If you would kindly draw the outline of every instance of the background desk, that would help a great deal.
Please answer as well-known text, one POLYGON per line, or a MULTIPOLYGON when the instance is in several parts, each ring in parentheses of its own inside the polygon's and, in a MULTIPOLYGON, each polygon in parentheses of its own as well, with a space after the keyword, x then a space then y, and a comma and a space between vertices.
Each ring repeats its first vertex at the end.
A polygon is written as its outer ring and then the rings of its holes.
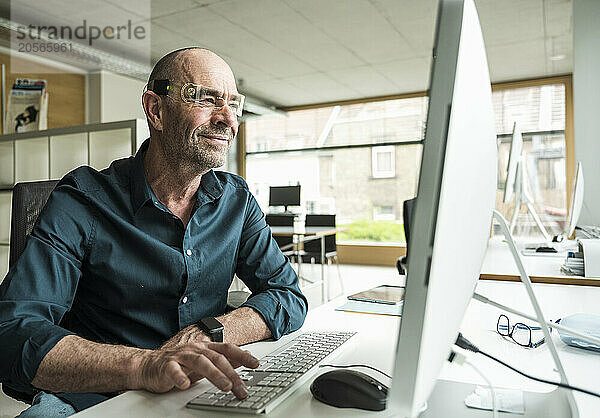
MULTIPOLYGON (((600 286, 600 278, 587 278, 579 276, 569 276, 561 272, 560 267, 565 262, 566 252, 564 256, 549 255, 521 256, 523 260, 525 268, 534 283, 556 283, 591 286, 600 286)), ((508 246, 503 240, 503 237, 495 237, 490 240, 482 268, 480 278, 486 280, 520 281, 518 270, 508 246)))
MULTIPOLYGON (((320 276, 321 292, 321 300, 323 303, 329 300, 329 286, 326 280, 325 269, 325 237, 347 230, 347 228, 340 228, 324 226, 311 226, 299 228, 295 228, 292 226, 271 226, 272 235, 277 236, 291 236, 298 237, 294 244, 289 244, 293 246, 311 240, 320 239, 321 243, 321 252, 320 256, 321 268, 320 276)), ((300 276, 301 257, 302 256, 298 256, 298 275, 300 276)))
MULTIPOLYGON (((333 311, 345 301, 340 297, 309 312, 307 319, 301 331, 318 330, 353 330, 359 333, 349 341, 339 357, 330 361, 335 364, 368 364, 390 374, 393 367, 395 348, 400 318, 394 317, 333 311)), ((465 316, 461 330, 465 336, 482 349, 540 377, 558 380, 546 345, 531 350, 525 349, 505 340, 494 331, 499 310, 472 300, 465 316)), ((126 416, 135 418, 174 417, 196 417, 231 416, 224 413, 187 409, 184 404, 211 385, 201 380, 185 392, 178 391, 157 395, 139 391, 131 391, 80 413, 81 417, 126 416)), ((553 319, 584 310, 588 312, 600 314, 600 288, 543 284, 535 284, 534 288, 547 317, 553 319)), ((319 417, 342 416, 346 417, 389 416, 385 411, 375 413, 350 409, 337 409, 313 400, 308 383, 296 391, 268 417, 319 417)), ((580 386, 600 392, 600 355, 564 345, 553 333, 562 360, 571 384, 580 386)), ((478 355, 473 355, 471 359, 488 377, 496 387, 509 387, 549 392, 553 387, 533 382, 478 355)), ((477 286, 477 292, 513 307, 531 312, 525 290, 521 284, 508 282, 480 281, 477 286)), ((440 373, 440 378, 482 384, 482 380, 468 367, 446 364, 440 373)), ((600 409, 600 399, 574 393, 582 418, 595 417, 600 409)), ((260 342, 246 346, 254 355, 261 357, 287 341, 292 336, 287 336, 276 342, 260 342)), ((381 278, 365 278, 364 289, 380 284, 398 284, 397 276, 387 280, 381 278)), ((369 370, 362 370, 386 384, 390 383, 387 378, 369 370)), ((479 411, 481 417, 491 417, 490 411, 479 411)), ((457 399, 461 404, 464 399, 457 399)), ((347 289, 352 292, 358 289, 347 289)))

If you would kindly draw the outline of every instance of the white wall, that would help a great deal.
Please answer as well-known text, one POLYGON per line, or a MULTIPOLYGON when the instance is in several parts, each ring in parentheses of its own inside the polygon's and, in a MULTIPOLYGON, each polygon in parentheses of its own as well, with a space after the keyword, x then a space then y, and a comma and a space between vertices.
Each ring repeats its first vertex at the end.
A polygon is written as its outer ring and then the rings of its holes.
POLYGON ((584 206, 580 218, 579 225, 600 225, 600 126, 598 122, 600 114, 600 24, 600 0, 574 0, 574 65, 573 76, 575 159, 582 162, 585 181, 584 206))
POLYGON ((109 122, 139 118, 146 119, 141 104, 141 96, 146 82, 125 76, 105 71, 93 73, 87 75, 87 123, 109 122))

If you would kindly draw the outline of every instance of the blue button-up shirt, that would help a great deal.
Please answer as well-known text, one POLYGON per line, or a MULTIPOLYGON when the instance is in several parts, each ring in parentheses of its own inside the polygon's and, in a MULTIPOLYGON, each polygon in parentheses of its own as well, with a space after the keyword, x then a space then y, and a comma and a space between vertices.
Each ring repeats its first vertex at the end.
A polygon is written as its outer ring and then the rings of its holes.
POLYGON ((307 301, 299 289, 297 276, 273 239, 258 204, 241 177, 228 173, 210 171, 202 176, 191 218, 187 226, 158 200, 145 178, 143 158, 149 143, 148 139, 135 156, 113 162, 110 167, 99 172, 89 167, 80 167, 65 176, 52 193, 31 234, 24 252, 5 278, 0 288, 0 381, 18 390, 31 391, 30 385, 44 356, 64 335, 75 334, 96 342, 126 345, 154 349, 182 329, 207 316, 218 316, 226 311, 227 293, 235 273, 253 293, 244 306, 253 307, 263 318, 275 339, 302 326, 307 310, 307 301))

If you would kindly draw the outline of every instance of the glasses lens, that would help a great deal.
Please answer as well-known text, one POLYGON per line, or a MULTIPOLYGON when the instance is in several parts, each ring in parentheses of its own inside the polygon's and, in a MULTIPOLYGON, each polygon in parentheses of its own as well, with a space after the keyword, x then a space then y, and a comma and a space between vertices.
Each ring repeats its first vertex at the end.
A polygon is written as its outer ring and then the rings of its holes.
POLYGON ((504 315, 500 315, 497 325, 497 332, 501 335, 505 336, 509 335, 509 322, 508 318, 504 315))
POLYGON ((230 95, 227 101, 222 97, 222 93, 217 90, 197 84, 189 83, 185 83, 181 88, 180 94, 183 101, 187 103, 193 103, 198 106, 212 110, 221 110, 226 106, 238 117, 242 116, 245 97, 243 95, 235 94, 230 95))
POLYGON ((245 96, 241 95, 236 95, 235 98, 236 108, 234 109, 236 114, 236 116, 241 117, 242 115, 245 98, 245 96))
POLYGON ((531 331, 530 327, 526 325, 521 323, 516 323, 512 331, 512 339, 518 344, 524 346, 529 346, 531 342, 531 331))

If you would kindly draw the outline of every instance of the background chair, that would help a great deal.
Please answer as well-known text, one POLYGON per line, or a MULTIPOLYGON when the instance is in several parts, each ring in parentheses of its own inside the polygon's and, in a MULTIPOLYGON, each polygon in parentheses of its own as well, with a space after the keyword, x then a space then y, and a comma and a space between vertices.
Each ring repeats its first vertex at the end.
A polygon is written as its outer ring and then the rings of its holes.
MULTIPOLYGON (((24 251, 28 237, 32 230, 39 215, 46 203, 52 191, 58 183, 58 179, 57 180, 43 181, 19 183, 15 185, 13 189, 10 243, 9 268, 13 266, 24 251)), ((15 390, 5 384, 2 384, 2 389, 5 394, 20 401, 30 404, 34 395, 15 390)))
POLYGON ((403 210, 404 230, 406 242, 406 255, 398 259, 396 264, 399 274, 405 275, 407 271, 407 264, 409 247, 410 235, 410 224, 416 201, 416 196, 415 198, 407 200, 403 202, 403 210))
MULTIPOLYGON (((294 223, 295 215, 291 214, 266 214, 265 219, 266 223, 270 226, 288 226, 293 227, 294 223)), ((293 243, 293 236, 275 236, 273 237, 277 243, 280 248, 287 246, 293 243)), ((283 251, 286 256, 292 256, 294 252, 292 247, 289 249, 283 251)))
MULTIPOLYGON (((335 260, 338 277, 342 294, 344 291, 344 287, 339 267, 339 263, 337 254, 336 235, 334 234, 325 236, 325 259, 327 264, 331 264, 331 260, 335 260)), ((316 239, 304 242, 303 249, 301 252, 302 261, 306 260, 313 264, 321 264, 321 239, 316 239)), ((335 228, 336 224, 336 214, 312 214, 310 215, 306 215, 305 222, 305 227, 310 227, 314 226, 335 228)))

